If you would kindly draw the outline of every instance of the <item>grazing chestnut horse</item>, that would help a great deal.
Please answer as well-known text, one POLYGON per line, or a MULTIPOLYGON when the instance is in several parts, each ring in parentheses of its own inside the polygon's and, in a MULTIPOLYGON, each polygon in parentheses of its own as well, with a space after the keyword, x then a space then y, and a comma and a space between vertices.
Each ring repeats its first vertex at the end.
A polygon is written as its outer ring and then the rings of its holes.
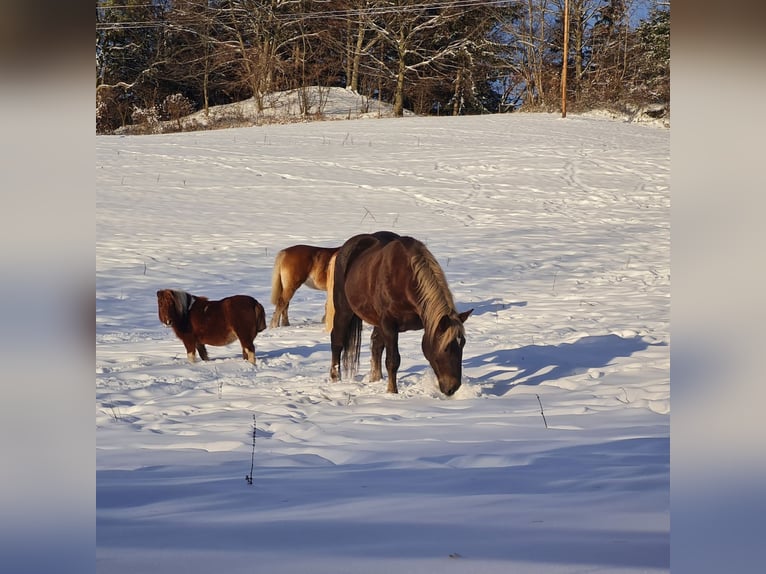
POLYGON ((157 291, 158 309, 159 318, 162 323, 173 328, 175 333, 185 346, 190 363, 196 360, 195 351, 199 353, 200 358, 205 361, 209 360, 205 345, 220 346, 228 345, 238 339, 242 347, 244 359, 255 364, 254 338, 266 328, 264 308, 255 298, 245 295, 236 295, 217 300, 210 300, 205 297, 192 295, 184 291, 165 289, 157 291))
POLYGON ((387 392, 398 393, 396 376, 400 363, 398 337, 400 332, 423 329, 422 350, 434 371, 441 391, 451 397, 462 383, 462 355, 465 342, 464 322, 474 309, 458 314, 442 269, 428 249, 418 240, 386 231, 357 235, 345 242, 336 255, 333 275, 328 289, 331 293, 326 321, 331 322, 331 380, 339 380, 341 361, 344 376, 353 376, 358 366, 363 321, 372 325, 370 382, 382 379, 381 365, 382 351, 386 351, 385 363, 388 375, 387 392))
POLYGON ((289 247, 279 251, 275 259, 272 277, 271 303, 275 306, 275 311, 270 322, 270 327, 289 326, 288 311, 289 304, 297 289, 303 284, 314 289, 326 291, 328 264, 340 247, 321 247, 300 244, 289 247))

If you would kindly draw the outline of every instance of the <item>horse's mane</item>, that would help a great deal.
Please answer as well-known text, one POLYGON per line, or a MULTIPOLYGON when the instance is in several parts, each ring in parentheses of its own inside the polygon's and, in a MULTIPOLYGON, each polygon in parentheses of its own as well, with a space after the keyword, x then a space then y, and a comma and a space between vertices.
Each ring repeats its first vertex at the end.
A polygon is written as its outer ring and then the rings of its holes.
POLYGON ((188 316, 190 305, 193 300, 193 296, 186 292, 178 290, 170 290, 176 313, 179 318, 186 319, 188 316))
POLYGON ((410 258, 410 263, 415 277, 418 296, 423 309, 422 318, 426 335, 430 340, 434 340, 441 317, 446 316, 453 319, 452 324, 442 335, 441 347, 463 333, 463 324, 458 317, 452 294, 450 290, 443 270, 429 250, 420 242, 412 244, 415 251, 410 258))
POLYGON ((207 301, 207 297, 196 296, 181 290, 175 290, 169 289, 173 303, 173 306, 176 312, 176 322, 179 329, 184 330, 187 328, 189 319, 189 312, 193 304, 197 301, 207 301))

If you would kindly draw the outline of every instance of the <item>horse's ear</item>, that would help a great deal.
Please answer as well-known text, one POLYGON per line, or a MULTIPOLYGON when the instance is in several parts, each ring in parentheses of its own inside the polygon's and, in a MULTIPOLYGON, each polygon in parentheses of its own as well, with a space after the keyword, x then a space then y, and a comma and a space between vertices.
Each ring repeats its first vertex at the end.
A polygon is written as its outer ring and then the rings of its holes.
POLYGON ((472 313, 474 310, 473 308, 458 314, 458 316, 462 323, 464 323, 472 313))

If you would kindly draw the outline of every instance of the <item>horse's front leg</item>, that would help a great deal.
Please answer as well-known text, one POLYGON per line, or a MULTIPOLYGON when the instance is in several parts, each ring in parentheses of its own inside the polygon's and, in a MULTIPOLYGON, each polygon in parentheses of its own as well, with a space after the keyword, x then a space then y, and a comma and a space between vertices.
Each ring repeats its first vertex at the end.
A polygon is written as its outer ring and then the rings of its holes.
POLYGON ((373 329, 370 340, 371 358, 371 367, 369 377, 370 382, 376 382, 382 379, 382 374, 381 363, 384 346, 383 336, 379 327, 375 326, 373 329))
POLYGON ((386 353, 385 362, 388 374, 388 381, 387 392, 392 393, 398 393, 397 378, 397 374, 401 360, 398 348, 398 329, 390 329, 383 333, 386 353))
POLYGON ((205 345, 201 343, 197 343, 196 345, 196 349, 199 354, 200 358, 204 361, 208 361, 209 360, 207 351, 205 345))

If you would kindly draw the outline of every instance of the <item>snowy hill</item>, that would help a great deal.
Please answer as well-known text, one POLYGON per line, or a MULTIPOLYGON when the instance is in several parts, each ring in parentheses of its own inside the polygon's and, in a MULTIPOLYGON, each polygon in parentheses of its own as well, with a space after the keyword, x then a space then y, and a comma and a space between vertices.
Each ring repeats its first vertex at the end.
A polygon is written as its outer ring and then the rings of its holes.
MULTIPOLYGON (((340 120, 393 117, 392 105, 343 88, 313 86, 300 89, 272 93, 263 97, 261 111, 254 98, 234 103, 209 107, 207 112, 200 110, 179 120, 183 131, 189 131, 275 124, 296 123, 324 120, 340 120)), ((620 110, 597 110, 581 114, 587 117, 606 117, 630 122, 669 127, 669 119, 664 116, 665 108, 647 108, 630 107, 620 110)), ((177 121, 163 121, 149 126, 133 125, 118 129, 115 133, 119 135, 126 134, 159 133, 179 131, 177 121)), ((404 117, 415 116, 414 112, 404 109, 404 117)))

